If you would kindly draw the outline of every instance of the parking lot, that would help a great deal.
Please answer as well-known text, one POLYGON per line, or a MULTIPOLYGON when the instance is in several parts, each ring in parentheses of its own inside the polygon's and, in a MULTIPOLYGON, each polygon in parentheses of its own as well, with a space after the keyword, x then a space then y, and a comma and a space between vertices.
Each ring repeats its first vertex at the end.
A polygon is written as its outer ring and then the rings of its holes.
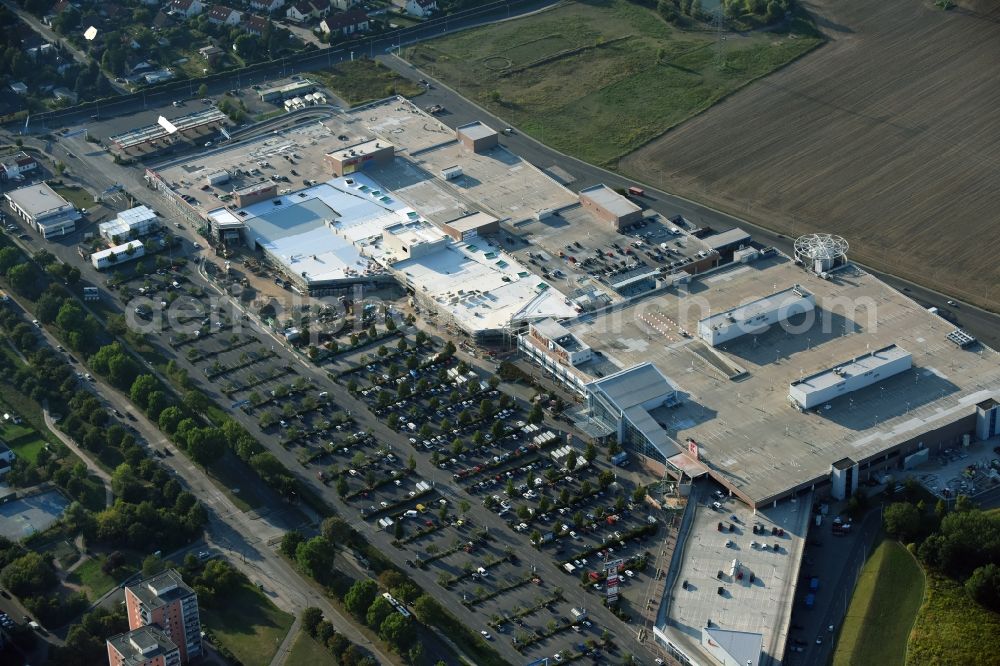
POLYGON ((809 503, 793 501, 755 513, 743 503, 706 484, 697 497, 694 518, 684 544, 684 556, 673 587, 668 592, 670 599, 664 630, 671 640, 691 654, 699 654, 703 627, 710 627, 762 634, 764 653, 780 658, 785 646, 797 582, 800 555, 811 518, 809 503))

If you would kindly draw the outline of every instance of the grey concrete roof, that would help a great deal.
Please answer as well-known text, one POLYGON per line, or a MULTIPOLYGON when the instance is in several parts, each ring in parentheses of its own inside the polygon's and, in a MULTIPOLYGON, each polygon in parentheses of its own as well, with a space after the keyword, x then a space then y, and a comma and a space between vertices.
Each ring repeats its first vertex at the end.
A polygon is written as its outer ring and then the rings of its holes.
POLYGON ((165 655, 178 649, 165 632, 157 626, 150 625, 138 628, 132 631, 111 637, 107 640, 123 657, 123 665, 128 666, 143 666, 157 656, 165 655))
POLYGON ((763 637, 760 633, 727 630, 715 627, 702 629, 706 635, 728 653, 736 663, 748 666, 758 666, 761 654, 763 637))
POLYGON ((495 136, 497 132, 480 121, 476 121, 457 127, 458 132, 463 135, 474 140, 495 136))
POLYGON ((652 363, 644 363, 594 381, 590 385, 591 389, 598 390, 619 409, 624 412, 631 408, 662 396, 666 396, 676 390, 670 380, 665 376, 652 363))
POLYGON ((585 195, 599 205, 619 217, 631 214, 643 210, 639 206, 635 204, 609 187, 603 184, 599 184, 580 190, 580 195, 585 195))
POLYGON ((33 217, 38 217, 53 213, 65 208, 71 208, 71 204, 54 190, 46 183, 42 182, 13 190, 3 195, 13 203, 33 217))
POLYGON ((719 249, 737 243, 746 243, 750 241, 751 235, 738 227, 730 230, 700 239, 711 249, 719 249))
POLYGON ((127 589, 137 596, 144 605, 151 609, 194 594, 193 590, 184 581, 180 574, 173 570, 168 570, 161 573, 128 586, 127 589))

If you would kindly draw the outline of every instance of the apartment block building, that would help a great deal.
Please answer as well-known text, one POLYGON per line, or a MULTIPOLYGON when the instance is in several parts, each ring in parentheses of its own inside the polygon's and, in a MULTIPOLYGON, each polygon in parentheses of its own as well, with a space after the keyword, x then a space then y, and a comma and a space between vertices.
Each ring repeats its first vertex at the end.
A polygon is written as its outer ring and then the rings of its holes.
POLYGON ((185 584, 180 574, 173 570, 169 570, 125 587, 126 610, 130 629, 135 630, 143 627, 156 626, 177 646, 182 665, 202 654, 201 628, 197 597, 193 589, 185 584))
POLYGON ((179 649, 164 631, 155 626, 146 626, 109 638, 107 642, 109 666, 180 666, 182 663, 179 649))

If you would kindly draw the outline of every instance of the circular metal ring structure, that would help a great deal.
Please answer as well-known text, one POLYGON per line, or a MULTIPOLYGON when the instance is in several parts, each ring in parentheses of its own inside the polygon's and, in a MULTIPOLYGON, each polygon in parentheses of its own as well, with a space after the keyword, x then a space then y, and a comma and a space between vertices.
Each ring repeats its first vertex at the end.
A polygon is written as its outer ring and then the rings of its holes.
POLYGON ((815 233, 801 236, 796 239, 794 243, 795 257, 804 263, 812 264, 818 260, 831 265, 841 263, 846 260, 846 255, 849 248, 848 242, 842 236, 824 233, 815 233))

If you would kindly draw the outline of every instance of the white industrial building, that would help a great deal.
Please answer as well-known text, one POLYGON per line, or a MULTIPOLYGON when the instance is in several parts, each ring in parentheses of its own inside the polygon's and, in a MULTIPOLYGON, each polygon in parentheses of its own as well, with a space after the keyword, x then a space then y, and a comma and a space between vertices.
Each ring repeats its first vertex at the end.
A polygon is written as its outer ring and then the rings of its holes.
POLYGON ((815 307, 815 298, 811 293, 799 285, 795 285, 754 301, 705 318, 698 322, 698 335, 706 342, 714 346, 736 339, 744 335, 762 332, 770 326, 786 321, 793 316, 813 311, 815 307))
POLYGON ((101 236, 110 242, 114 242, 146 235, 156 229, 158 225, 156 212, 147 206, 143 205, 117 213, 116 219, 99 224, 99 232, 101 236))
POLYGON ((807 410, 866 387, 910 369, 912 365, 912 354, 893 344, 883 348, 869 352, 846 363, 813 374, 793 382, 789 385, 789 399, 802 409, 807 410))
POLYGON ((46 239, 62 236, 74 231, 76 222, 81 218, 80 212, 47 184, 43 182, 16 189, 4 194, 12 210, 30 226, 34 228, 46 239))
POLYGON ((145 254, 144 244, 136 239, 127 243, 96 252, 90 255, 91 263, 98 271, 140 258, 145 254))

